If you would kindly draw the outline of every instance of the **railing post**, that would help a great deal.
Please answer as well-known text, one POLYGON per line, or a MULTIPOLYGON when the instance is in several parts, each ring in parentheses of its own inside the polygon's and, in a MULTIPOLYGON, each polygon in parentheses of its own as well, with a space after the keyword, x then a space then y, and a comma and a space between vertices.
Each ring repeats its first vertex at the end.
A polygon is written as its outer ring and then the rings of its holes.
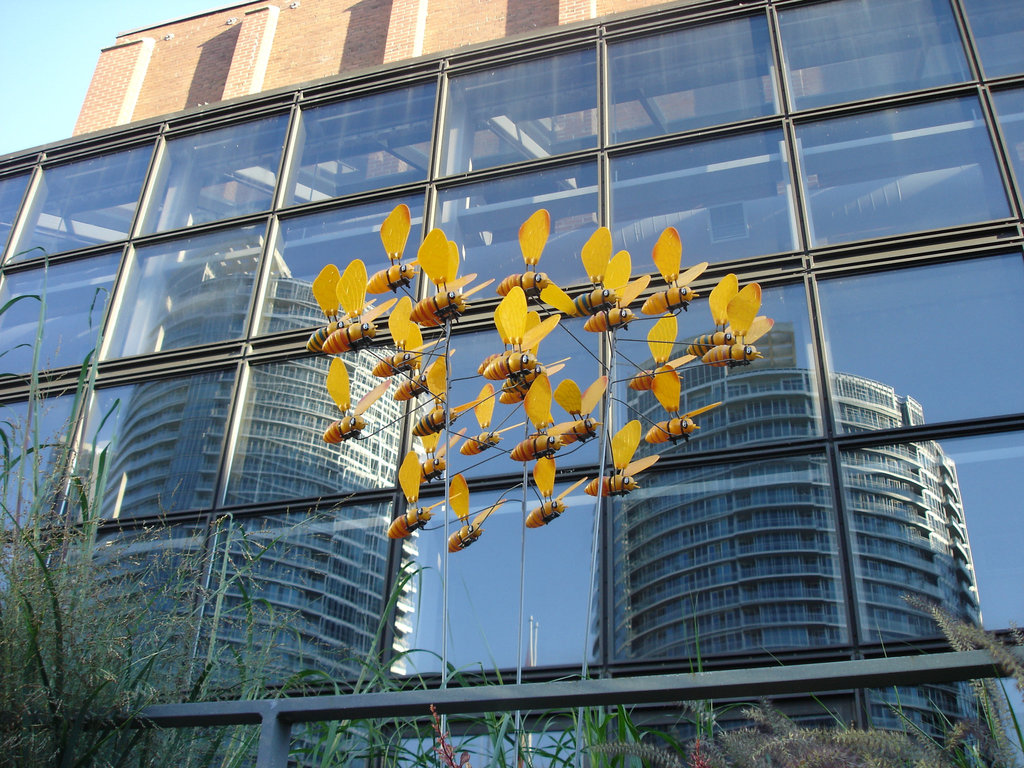
POLYGON ((261 714, 261 726, 257 758, 256 768, 286 768, 290 744, 291 722, 280 720, 277 701, 271 700, 261 714))

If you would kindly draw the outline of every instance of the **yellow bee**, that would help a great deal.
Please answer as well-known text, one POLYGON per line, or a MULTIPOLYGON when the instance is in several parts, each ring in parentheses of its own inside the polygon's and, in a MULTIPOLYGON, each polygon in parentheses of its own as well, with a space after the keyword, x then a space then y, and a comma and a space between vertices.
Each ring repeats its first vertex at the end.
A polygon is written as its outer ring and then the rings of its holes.
POLYGON ((551 399, 552 395, 550 382, 547 374, 541 374, 534 380, 525 396, 525 409, 528 417, 536 430, 534 435, 522 441, 511 451, 510 456, 514 461, 524 462, 543 457, 550 457, 562 447, 561 426, 555 429, 551 413, 551 399))
POLYGON ((652 294, 641 307, 641 312, 647 315, 656 315, 668 312, 674 312, 680 309, 687 310, 690 302, 700 296, 689 288, 689 284, 703 273, 708 266, 707 262, 701 262, 679 275, 682 253, 682 245, 677 229, 668 226, 662 233, 653 249, 653 260, 669 289, 652 294))
POLYGON ((440 433, 432 433, 420 437, 427 457, 420 465, 421 477, 421 482, 430 482, 442 476, 446 468, 445 456, 447 449, 454 445, 466 432, 464 428, 438 447, 440 440, 440 433))
POLYGON ((635 391, 649 391, 653 386, 656 376, 664 373, 669 369, 673 370, 696 358, 692 353, 668 362, 673 348, 677 332, 677 323, 675 315, 659 319, 650 329, 647 339, 654 363, 654 369, 641 371, 632 377, 628 386, 635 391))
POLYGON ((482 374, 485 379, 495 381, 507 378, 516 374, 532 370, 538 363, 536 356, 527 351, 510 350, 503 353, 499 353, 497 357, 492 359, 484 369, 482 374))
POLYGON ((306 345, 307 350, 317 353, 323 352, 323 345, 327 338, 338 329, 339 325, 338 321, 333 321, 316 330, 309 338, 306 345))
POLYGON ((500 434, 522 425, 522 421, 518 424, 499 430, 493 431, 489 430, 494 406, 494 386, 490 382, 483 386, 478 396, 478 402, 474 409, 474 413, 481 428, 482 432, 475 437, 468 437, 460 448, 461 454, 469 456, 478 455, 487 449, 496 446, 500 441, 500 434))
POLYGON ((594 496, 612 496, 628 494, 640 486, 634 476, 654 464, 660 458, 657 454, 645 457, 633 462, 630 461, 638 446, 641 436, 641 426, 638 420, 633 420, 620 429, 612 438, 612 457, 615 470, 613 474, 591 480, 585 488, 586 494, 594 496))
POLYGON ((327 264, 313 281, 311 288, 315 299, 329 322, 326 326, 320 328, 311 335, 306 346, 309 351, 318 353, 322 351, 323 344, 327 337, 339 327, 338 312, 337 284, 341 277, 339 270, 334 264, 327 264))
POLYGON ((546 274, 535 270, 550 232, 550 216, 547 210, 539 209, 526 220, 519 229, 518 238, 526 269, 524 273, 510 275, 503 279, 496 290, 498 295, 505 296, 515 287, 519 287, 529 296, 538 297, 541 291, 551 283, 546 274))
POLYGON ((383 381, 366 394, 357 404, 349 416, 348 412, 351 408, 349 378, 347 369, 341 359, 335 358, 331 363, 327 378, 327 390, 344 416, 341 420, 333 422, 324 433, 323 438, 325 442, 333 444, 358 436, 360 432, 367 424, 361 415, 385 392, 391 380, 383 381))
POLYGON ((460 259, 458 245, 448 240, 440 229, 433 229, 424 239, 419 250, 417 260, 421 267, 437 288, 436 295, 420 300, 411 311, 411 319, 422 327, 435 327, 464 313, 467 307, 467 300, 470 296, 493 282, 489 280, 463 293, 461 289, 475 278, 475 274, 456 278, 460 259))
POLYGON ((403 296, 395 306, 388 318, 388 326, 396 347, 399 351, 378 361, 372 370, 373 376, 384 377, 394 375, 400 372, 415 371, 421 366, 422 352, 430 344, 424 345, 420 329, 410 318, 412 303, 409 297, 403 296))
POLYGON ((551 522, 563 513, 566 509, 563 499, 585 482, 588 478, 583 478, 566 489, 556 497, 552 498, 554 485, 555 469, 555 462, 549 458, 540 458, 534 466, 534 477, 537 487, 544 501, 540 506, 531 510, 525 522, 525 526, 529 528, 538 528, 551 522))
POLYGON ((729 345, 733 344, 735 340, 731 331, 718 331, 713 333, 700 336, 694 339, 687 348, 687 353, 697 357, 701 357, 716 346, 729 345))
POLYGON ((425 508, 415 506, 419 496, 420 480, 420 464, 418 458, 414 452, 408 452, 399 469, 399 482, 407 501, 407 507, 406 512, 394 519, 387 530, 389 538, 396 539, 408 537, 414 531, 424 527, 431 518, 430 510, 442 503, 442 501, 425 508))
POLYGON ((411 218, 408 206, 401 204, 394 208, 381 226, 380 235, 385 251, 391 262, 390 266, 373 274, 368 280, 367 289, 371 294, 381 294, 389 291, 396 292, 400 288, 407 286, 416 274, 415 266, 416 259, 409 263, 402 263, 401 260, 411 227, 411 218))
POLYGON ((597 428, 602 424, 589 415, 600 399, 607 387, 607 376, 601 376, 590 385, 585 392, 581 393, 578 385, 571 379, 564 379, 554 391, 553 397, 565 411, 573 416, 573 420, 559 425, 563 446, 577 441, 584 442, 597 436, 597 428))
POLYGON ((647 443, 658 444, 670 441, 674 443, 682 439, 687 441, 692 433, 701 428, 693 421, 693 417, 719 406, 721 402, 716 403, 691 411, 683 415, 659 422, 648 430, 644 438, 647 443))
POLYGON ((329 354, 338 354, 363 347, 369 344, 376 335, 375 319, 396 304, 394 298, 370 310, 366 310, 365 296, 367 279, 365 265, 361 260, 355 259, 349 264, 336 283, 337 300, 351 322, 341 325, 323 341, 322 350, 329 354))
POLYGON ((439 432, 446 427, 446 423, 451 424, 465 411, 475 406, 477 400, 463 405, 452 408, 446 408, 442 405, 437 406, 419 420, 413 428, 413 434, 420 437, 439 432))
POLYGON ((756 314, 761 304, 761 289, 758 283, 752 283, 735 293, 727 304, 726 313, 734 339, 732 343, 717 345, 703 354, 701 358, 702 362, 716 367, 745 365, 764 356, 751 344, 771 329, 773 320, 756 314))
POLYGON ((469 497, 468 488, 462 474, 455 476, 452 481, 449 493, 449 500, 451 507, 462 524, 460 528, 450 535, 448 542, 448 552, 453 553, 466 548, 478 540, 484 531, 482 525, 490 514, 499 508, 505 502, 502 500, 478 513, 471 523, 469 520, 469 497))

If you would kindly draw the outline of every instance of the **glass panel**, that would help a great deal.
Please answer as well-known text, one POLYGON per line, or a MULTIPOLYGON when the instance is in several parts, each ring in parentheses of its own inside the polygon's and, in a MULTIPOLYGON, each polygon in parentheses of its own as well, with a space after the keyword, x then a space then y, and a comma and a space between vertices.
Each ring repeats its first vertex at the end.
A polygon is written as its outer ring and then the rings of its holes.
POLYGON ((633 274, 656 271, 650 253, 658 237, 666 226, 674 226, 680 233, 688 262, 719 261, 793 250, 798 241, 786 147, 781 131, 774 130, 688 144, 672 148, 612 158, 611 165, 611 228, 617 248, 625 248, 633 254, 633 274))
POLYGON ((45 169, 25 213, 22 233, 12 251, 25 259, 122 239, 128 236, 152 151, 151 145, 45 169))
POLYGON ((839 0, 780 10, 779 17, 782 44, 791 100, 796 110, 931 87, 971 79, 957 28, 949 3, 945 0, 839 0))
POLYGON ((978 722, 978 706, 974 696, 974 689, 971 680, 947 683, 916 686, 893 686, 889 688, 867 690, 868 714, 872 727, 902 733, 908 732, 918 734, 917 738, 934 740, 936 744, 951 744, 959 723, 978 722))
POLYGON ((40 330, 40 301, 35 298, 22 298, 0 315, 0 330, 6 350, 0 359, 0 368, 9 373, 23 373, 31 370, 37 353, 39 370, 81 364, 93 349, 102 326, 107 302, 120 260, 120 252, 82 260, 54 264, 43 269, 7 275, 0 286, 0 307, 16 296, 45 297, 43 324, 40 330))
POLYGON ((453 174, 521 161, 540 158, 597 146, 597 71, 595 51, 591 48, 554 57, 530 61, 451 78, 444 125, 441 167, 443 174, 453 174))
POLYGON ((264 239, 264 229, 261 224, 190 237, 140 248, 131 255, 123 281, 124 286, 110 342, 105 359, 154 352, 241 337, 245 332, 253 287, 257 273, 264 239))
MULTIPOLYGON (((349 259, 358 257, 365 262, 369 276, 390 265, 379 235, 382 222, 397 204, 404 203, 411 209, 412 218, 411 229, 403 260, 409 262, 415 258, 422 230, 423 202, 422 195, 373 203, 281 220, 272 256, 270 279, 258 329, 260 334, 303 328, 325 321, 324 315, 313 296, 311 284, 323 267, 332 262, 344 271, 349 259)), ((378 304, 391 298, 391 293, 378 297, 378 304)))
POLYGON ((827 463, 823 457, 809 456, 732 465, 710 465, 698 468, 640 474, 641 489, 612 501, 614 571, 614 658, 623 659, 709 656, 729 652, 758 652, 834 645, 847 640, 840 582, 836 532, 827 463))
MULTIPOLYGON (((578 664, 587 645, 585 636, 587 605, 595 591, 589 581, 594 500, 578 489, 564 499, 568 509, 561 518, 542 528, 526 530, 518 491, 506 492, 507 502, 485 520, 482 537, 470 547, 448 555, 448 627, 442 627, 442 585, 446 545, 440 508, 436 509, 428 528, 414 534, 405 550, 406 560, 423 569, 417 578, 415 607, 401 618, 403 635, 395 645, 399 651, 410 651, 394 669, 402 674, 440 671, 441 631, 448 632, 448 661, 458 669, 474 672, 514 667, 521 644, 523 666, 578 664), (526 572, 522 619, 520 627, 520 576, 524 561, 526 572), (557 585, 558 599, 552 599, 552 585, 557 585), (525 539, 525 560, 521 559, 525 539)), ((498 500, 500 492, 474 491, 470 482, 470 519, 498 500)), ((448 534, 456 533, 460 523, 452 516, 448 534)), ((554 493, 565 491, 570 483, 558 482, 554 493)), ((427 497, 420 500, 426 506, 440 499, 427 497)), ((530 498, 526 509, 533 507, 535 499, 530 498)))
MULTIPOLYGON (((363 414, 368 424, 358 439, 349 439, 336 446, 323 441, 323 434, 332 422, 342 417, 336 405, 326 392, 325 382, 330 360, 321 356, 253 367, 244 402, 244 409, 225 501, 229 504, 248 504, 292 498, 311 498, 394 485, 404 406, 386 393, 363 414)), ((346 354, 344 360, 350 379, 350 397, 353 404, 382 380, 369 374, 375 360, 373 355, 363 352, 346 354)))
POLYGON ((952 226, 1009 216, 1006 194, 982 115, 975 98, 901 107, 797 126, 798 149, 807 198, 812 245, 823 245, 952 226))
POLYGON ((0 179, 0 256, 7 243, 10 232, 14 225, 30 175, 26 173, 0 179))
POLYGON ((833 377, 835 418, 841 431, 849 433, 914 425, 930 421, 973 418, 1024 411, 1024 397, 1015 365, 1005 354, 1006 340, 1024 337, 1024 312, 1018 299, 1024 289, 1024 269, 1019 252, 1007 255, 819 282, 819 293, 827 349, 833 377), (993 375, 994 360, 1001 370, 1000 375, 993 375))
POLYGON ((425 179, 428 172, 436 86, 428 84, 406 89, 396 90, 309 109, 302 112, 295 153, 298 160, 288 184, 289 192, 288 204, 308 202, 425 179))
POLYGON ((226 522, 216 532, 216 572, 225 566, 224 581, 215 580, 215 586, 224 590, 224 601, 211 627, 221 654, 274 649, 261 661, 266 685, 280 685, 300 671, 315 670, 331 680, 357 677, 364 667, 371 680, 379 675, 368 659, 383 611, 389 540, 386 533, 390 504, 349 504, 335 511, 311 514, 307 512, 282 513, 226 522))
MULTIPOLYGON (((764 288, 760 313, 776 321, 770 333, 756 340, 756 348, 765 358, 733 367, 709 366, 696 359, 678 369, 682 382, 678 417, 720 401, 722 405, 693 418, 699 429, 689 438, 646 446, 647 453, 688 454, 810 437, 821 434, 817 379, 811 354, 811 337, 803 285, 764 288)), ((639 418, 645 432, 671 418, 651 391, 636 390, 627 386, 634 374, 656 368, 646 339, 652 322, 643 318, 618 335, 614 394, 621 406, 617 418, 618 422, 639 418)), ((677 315, 679 341, 671 355, 672 359, 685 355, 690 342, 715 330, 702 297, 687 312, 677 315)))
POLYGON ((518 239, 519 228, 538 208, 547 208, 551 217, 551 230, 538 269, 560 286, 587 280, 578 255, 582 246, 598 226, 597 170, 593 163, 523 175, 516 175, 438 192, 438 226, 460 246, 463 262, 458 274, 477 273, 480 280, 495 279, 496 284, 485 290, 482 296, 494 297, 497 284, 508 275, 522 273, 525 269, 518 239))
POLYGON ((1024 90, 1015 89, 1006 91, 994 91, 992 95, 995 106, 1007 153, 1015 174, 1019 189, 1024 189, 1024 90))
POLYGON ((1020 12, 1019 0, 962 0, 967 14, 972 34, 978 49, 986 77, 996 77, 1024 72, 1024 16, 1020 12))
POLYGON ((140 383, 99 390, 93 398, 87 421, 85 454, 92 463, 93 482, 105 482, 106 494, 101 513, 104 518, 131 517, 210 507, 213 501, 221 450, 235 377, 233 370, 140 383), (104 461, 106 469, 105 477, 97 477, 97 470, 104 461))
POLYGON ((611 94, 611 136, 614 143, 772 114, 778 110, 771 49, 766 21, 762 15, 616 43, 608 45, 609 82, 611 94))
POLYGON ((153 191, 144 220, 143 233, 163 231, 270 209, 288 118, 286 114, 260 120, 168 140, 153 185, 153 191))

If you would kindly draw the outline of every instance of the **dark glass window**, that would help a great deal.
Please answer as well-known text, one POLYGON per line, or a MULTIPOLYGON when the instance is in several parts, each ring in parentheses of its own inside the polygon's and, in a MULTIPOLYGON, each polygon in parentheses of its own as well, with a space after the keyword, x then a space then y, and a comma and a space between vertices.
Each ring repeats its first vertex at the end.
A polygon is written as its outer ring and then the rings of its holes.
POLYGON ((908 426, 929 422, 1020 412, 1024 409, 1024 399, 1013 357, 1005 354, 1007 339, 1024 338, 1024 311, 1018 298, 1024 290, 1024 266, 1019 252, 1002 256, 820 281, 819 293, 827 350, 832 372, 835 417, 840 431, 851 433, 908 426))
POLYGON ((429 84, 312 108, 302 112, 298 130, 294 168, 288 184, 288 204, 313 201, 425 179, 428 171, 436 86, 429 84))
POLYGON ((86 259, 50 265, 41 269, 7 275, 0 285, 0 307, 18 295, 38 297, 21 299, 0 315, 0 333, 4 340, 5 353, 0 360, 0 367, 7 372, 22 373, 30 371, 35 361, 39 370, 81 364, 93 349, 102 326, 108 299, 120 260, 120 252, 86 259))
POLYGON ((105 357, 110 358, 155 352, 240 337, 245 333, 252 293, 264 240, 264 227, 246 226, 138 248, 130 258, 118 304, 119 308, 105 357))
POLYGON ((12 250, 23 259, 61 252, 125 238, 129 233, 152 151, 151 145, 44 169, 39 183, 28 202, 21 234, 12 250))
POLYGON ((766 21, 762 15, 703 26, 692 27, 668 33, 610 44, 608 48, 609 82, 611 95, 610 132, 614 143, 772 114, 778 110, 772 56, 766 21))
MULTIPOLYGON (((403 262, 411 262, 416 256, 422 232, 423 201, 421 196, 388 200, 285 219, 280 222, 271 261, 271 274, 259 326, 258 333, 270 333, 304 327, 324 322, 325 316, 312 294, 311 284, 325 265, 333 264, 343 271, 352 259, 359 258, 364 262, 369 276, 390 265, 380 237, 381 224, 398 203, 405 203, 411 210, 411 227, 403 258, 403 262)), ((393 294, 375 296, 378 303, 388 300, 393 294)), ((368 293, 367 300, 373 300, 375 295, 368 293)))
POLYGON ((987 77, 996 77, 1024 72, 1024 18, 1017 0, 962 0, 967 14, 970 27, 980 55, 984 72, 987 77))
MULTIPOLYGON (((597 170, 594 164, 585 164, 521 175, 510 175, 503 178, 439 191, 436 226, 444 230, 447 237, 459 245, 462 258, 459 274, 476 273, 480 280, 493 278, 498 281, 511 274, 523 273, 525 267, 518 239, 519 228, 538 208, 548 209, 551 219, 550 233, 538 267, 560 286, 587 280, 578 255, 582 246, 598 226, 597 170)), ((485 290, 485 295, 494 296, 495 285, 485 290)))
POLYGON ((631 251, 635 274, 656 271, 651 256, 653 245, 666 226, 675 226, 684 244, 684 259, 689 263, 704 261, 716 262, 750 256, 787 251, 797 247, 796 223, 788 164, 788 155, 781 131, 772 130, 681 145, 677 147, 614 157, 611 163, 611 227, 616 246, 631 251))
POLYGON ((18 213, 30 174, 21 174, 0 179, 0 256, 2 254, 18 213))
POLYGON ((157 172, 142 229, 146 233, 169 230, 270 209, 288 118, 286 114, 200 133, 173 138, 167 141, 157 172))
POLYGON ((451 79, 442 135, 441 173, 453 174, 527 160, 532 160, 595 146, 597 141, 597 70, 595 50, 580 51, 455 77, 451 79))
POLYGON ((975 98, 962 99, 894 108, 797 126, 797 140, 808 210, 811 245, 824 245, 946 227, 1009 216, 1007 198, 981 111, 975 98))
POLYGON ((1020 89, 993 92, 993 97, 998 117, 999 124, 1005 144, 1006 151, 1013 168, 1017 181, 1018 189, 1024 189, 1024 90, 1020 89))
POLYGON ((796 110, 914 90, 971 79, 950 4, 944 0, 838 0, 781 9, 779 15, 782 46, 791 102, 796 110))

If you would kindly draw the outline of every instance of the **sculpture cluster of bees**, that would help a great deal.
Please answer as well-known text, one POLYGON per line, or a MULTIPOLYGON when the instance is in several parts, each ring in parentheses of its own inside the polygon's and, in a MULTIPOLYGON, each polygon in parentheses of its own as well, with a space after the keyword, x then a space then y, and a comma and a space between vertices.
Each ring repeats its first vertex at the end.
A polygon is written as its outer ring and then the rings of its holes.
MULTIPOLYGON (((550 378, 563 368, 561 363, 543 365, 538 358, 540 344, 564 317, 585 317, 585 331, 613 334, 636 318, 629 306, 650 286, 649 274, 631 280, 631 258, 626 250, 613 254, 610 230, 600 227, 582 248, 581 260, 593 287, 573 299, 536 269, 550 232, 550 215, 539 209, 519 228, 519 242, 526 271, 506 277, 496 288, 500 299, 493 321, 504 347, 480 362, 477 371, 486 381, 474 401, 449 406, 447 358, 438 354, 425 366, 425 357, 436 342, 424 344, 421 328, 447 327, 467 310, 467 299, 492 283, 493 279, 468 288, 477 275, 458 276, 459 249, 439 228, 429 231, 412 262, 402 261, 411 225, 409 208, 399 204, 384 221, 380 235, 391 266, 370 276, 359 258, 350 262, 343 272, 329 264, 312 284, 313 294, 329 322, 308 340, 308 349, 334 356, 368 348, 378 359, 371 373, 383 380, 352 407, 348 372, 341 356, 332 359, 326 388, 343 414, 322 436, 330 444, 358 438, 367 424, 362 414, 397 380, 392 396, 399 402, 429 396, 431 409, 416 422, 412 433, 421 438, 427 459, 410 450, 399 468, 399 484, 408 502, 406 511, 391 522, 389 536, 400 539, 427 525, 434 507, 417 507, 421 485, 445 476, 444 452, 462 440, 461 453, 473 456, 498 445, 505 429, 491 430, 494 400, 513 405, 521 403, 534 431, 507 453, 514 462, 535 462, 532 475, 543 503, 528 514, 525 525, 539 528, 565 512, 564 498, 588 479, 584 478, 554 497, 555 455, 564 446, 597 438, 602 423, 590 415, 607 389, 607 377, 600 376, 583 391, 572 379, 563 379, 553 391, 550 378), (482 432, 467 437, 464 430, 442 442, 441 436, 463 412, 473 409, 482 432), (419 268, 437 288, 433 295, 414 303, 407 289, 419 268), (387 311, 393 354, 375 354, 376 322, 387 311), (406 293, 371 307, 366 294, 406 293), (572 419, 555 424, 551 409, 552 398, 572 419)), ((762 291, 756 282, 740 288, 735 274, 726 275, 708 295, 715 330, 690 342, 684 355, 671 360, 677 337, 676 315, 698 296, 688 285, 706 270, 706 261, 681 272, 682 245, 677 230, 665 228, 653 249, 653 260, 666 285, 645 300, 639 312, 659 317, 647 337, 654 365, 631 378, 629 388, 652 392, 669 416, 644 432, 635 419, 616 430, 610 441, 613 471, 586 484, 588 495, 624 495, 639 487, 635 476, 657 462, 658 454, 632 461, 642 437, 654 445, 686 439, 698 429, 693 418, 722 404, 718 402, 680 415, 681 386, 678 368, 696 358, 711 366, 742 366, 762 356, 752 344, 772 328, 772 320, 758 315, 762 291)), ((459 551, 478 539, 486 518, 504 502, 498 502, 469 519, 469 490, 461 473, 450 480, 447 499, 461 526, 449 537, 449 551, 459 551)))

